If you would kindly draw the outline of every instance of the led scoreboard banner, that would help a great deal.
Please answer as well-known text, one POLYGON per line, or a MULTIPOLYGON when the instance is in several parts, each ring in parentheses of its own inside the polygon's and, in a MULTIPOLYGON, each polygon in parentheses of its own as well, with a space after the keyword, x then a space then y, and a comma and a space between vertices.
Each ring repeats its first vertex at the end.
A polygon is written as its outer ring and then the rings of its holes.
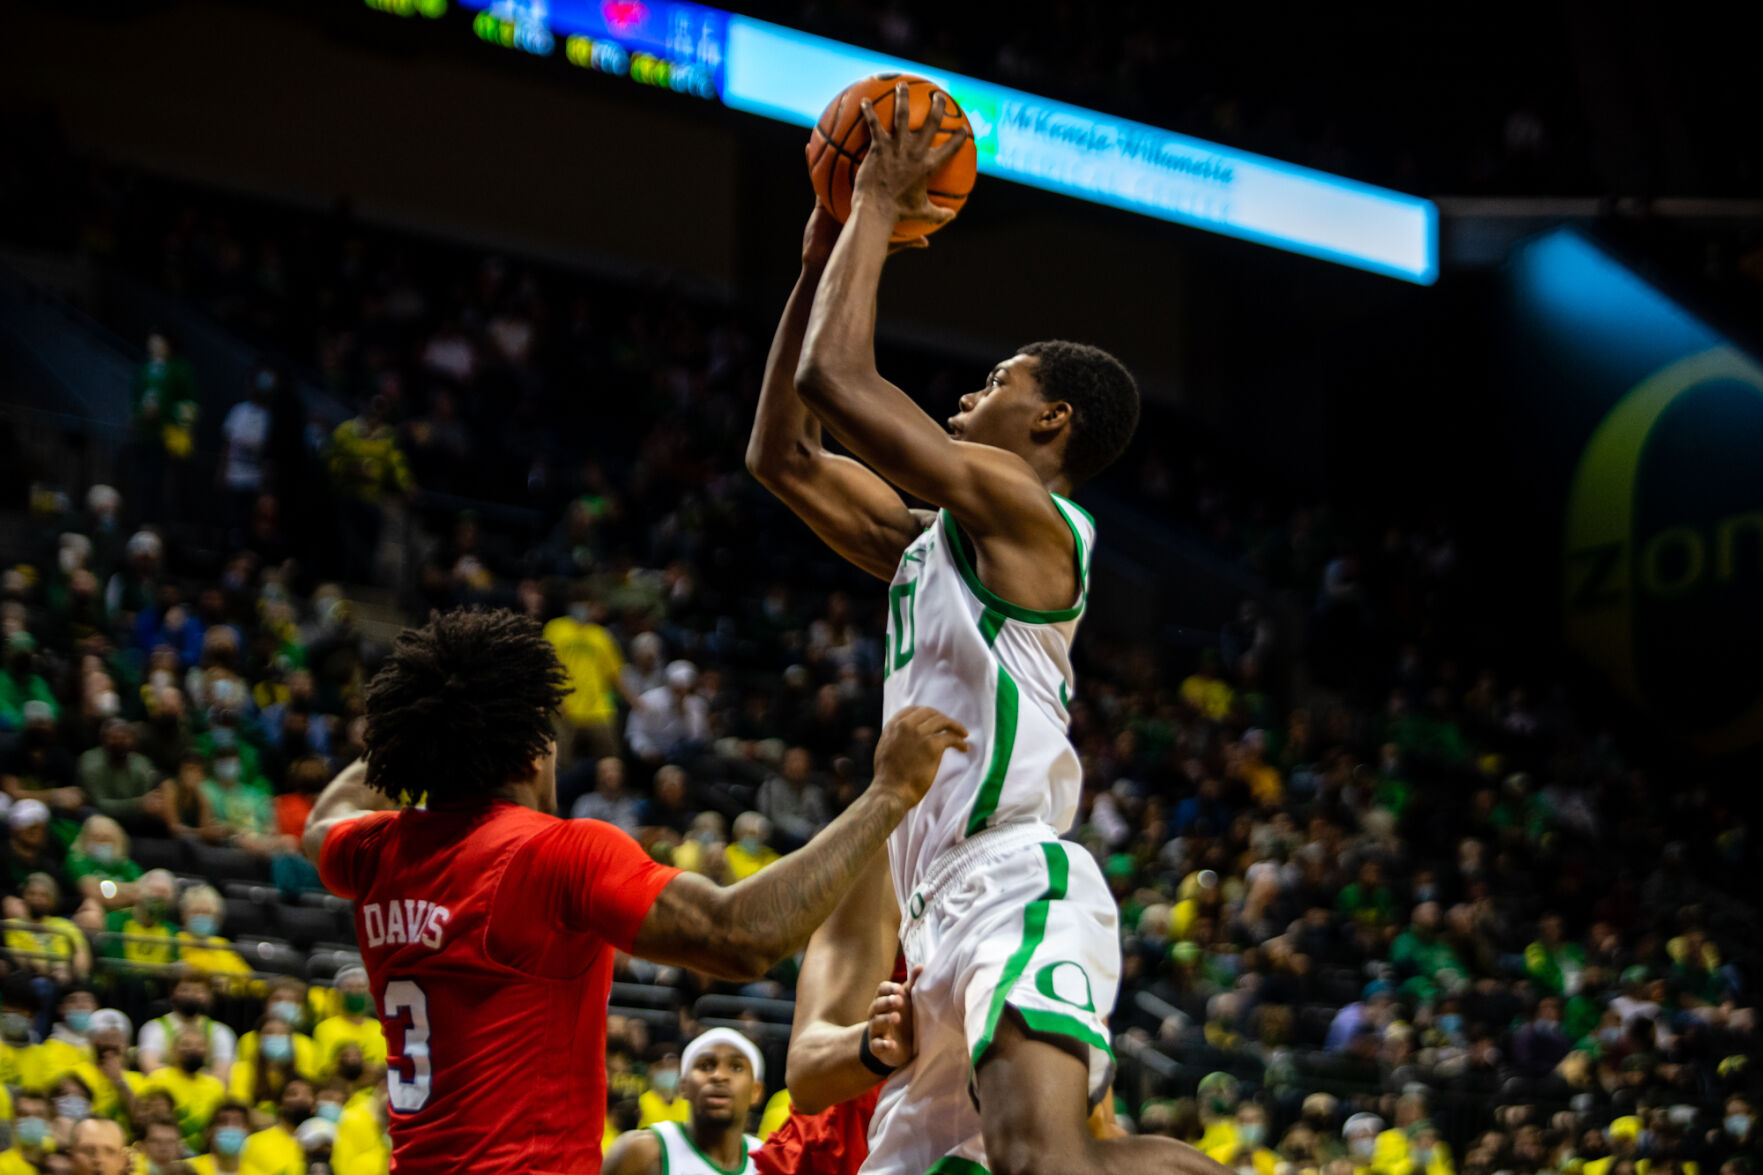
MULTIPOLYGON (((910 71, 937 81, 963 105, 974 128, 980 173, 1421 284, 1432 284, 1438 275, 1438 208, 1430 201, 1220 145, 703 5, 670 0, 459 0, 460 7, 476 12, 471 27, 485 41, 723 103, 732 108, 804 126, 812 125, 831 97, 860 76, 890 70, 910 71)), ((446 0, 365 0, 370 7, 403 15, 441 16, 446 0)))

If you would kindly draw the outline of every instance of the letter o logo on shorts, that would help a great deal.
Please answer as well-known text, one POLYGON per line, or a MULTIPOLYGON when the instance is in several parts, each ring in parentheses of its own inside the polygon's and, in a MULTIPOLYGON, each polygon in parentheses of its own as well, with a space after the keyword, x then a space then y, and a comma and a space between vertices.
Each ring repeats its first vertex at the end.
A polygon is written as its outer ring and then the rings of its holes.
POLYGON ((909 911, 911 918, 916 919, 923 914, 925 907, 925 901, 922 894, 914 893, 909 901, 909 911))
POLYGON ((1085 1011, 1094 1012, 1093 994, 1089 977, 1083 967, 1075 962, 1067 960, 1049 964, 1038 971, 1035 978, 1035 989, 1043 995, 1085 1011))

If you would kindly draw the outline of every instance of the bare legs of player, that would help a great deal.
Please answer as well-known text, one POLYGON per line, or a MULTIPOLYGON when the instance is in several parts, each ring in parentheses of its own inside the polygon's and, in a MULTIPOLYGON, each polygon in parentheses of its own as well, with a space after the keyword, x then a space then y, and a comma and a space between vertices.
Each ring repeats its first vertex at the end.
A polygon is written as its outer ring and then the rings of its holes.
POLYGON ((993 1042, 976 1075, 989 1171, 996 1175, 1230 1175, 1227 1169, 1184 1143, 1154 1136, 1095 1140, 1088 1127, 1088 1065, 1070 1044, 1028 1033, 1009 1011, 999 1021, 993 1042))

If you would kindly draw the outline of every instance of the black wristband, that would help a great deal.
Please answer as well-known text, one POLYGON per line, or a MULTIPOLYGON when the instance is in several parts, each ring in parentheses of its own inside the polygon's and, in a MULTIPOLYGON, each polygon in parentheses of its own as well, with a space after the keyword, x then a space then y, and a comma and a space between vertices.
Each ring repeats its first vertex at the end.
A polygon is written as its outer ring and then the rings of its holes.
POLYGON ((871 1048, 869 1027, 865 1025, 860 1044, 859 1059, 866 1068, 878 1076, 885 1078, 890 1076, 896 1071, 896 1067, 889 1066, 882 1062, 876 1057, 871 1048))

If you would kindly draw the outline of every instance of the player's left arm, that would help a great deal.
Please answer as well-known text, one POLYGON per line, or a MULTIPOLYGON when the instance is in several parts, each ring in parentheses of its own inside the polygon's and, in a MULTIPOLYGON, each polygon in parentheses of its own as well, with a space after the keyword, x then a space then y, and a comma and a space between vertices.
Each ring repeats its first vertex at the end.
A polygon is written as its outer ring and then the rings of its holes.
POLYGON ((649 1129, 627 1131, 618 1137, 606 1154, 601 1167, 602 1175, 661 1175, 662 1149, 659 1137, 649 1129))
POLYGON ((949 510, 978 542, 994 534, 1064 543, 1065 524, 1033 470, 1019 456, 996 447, 958 442, 899 388, 880 375, 875 364, 874 333, 879 281, 895 224, 904 219, 946 220, 953 214, 929 201, 925 181, 963 142, 959 132, 938 148, 930 145, 942 115, 943 97, 936 94, 923 128, 911 131, 903 93, 893 134, 882 127, 866 99, 864 110, 873 140, 856 180, 851 212, 816 291, 794 383, 800 397, 824 427, 861 460, 900 489, 949 510))
POLYGON ((315 867, 319 865, 324 842, 328 834, 340 824, 375 812, 391 810, 398 806, 395 801, 366 782, 366 760, 356 760, 326 786, 317 799, 305 825, 301 840, 302 853, 315 867))
POLYGON ((857 1096, 883 1079, 860 1061, 861 1043, 878 985, 889 979, 898 945, 899 914, 886 851, 876 851, 856 883, 810 939, 798 977, 794 1018, 787 1056, 786 1079, 794 1106, 811 1115, 857 1096))

